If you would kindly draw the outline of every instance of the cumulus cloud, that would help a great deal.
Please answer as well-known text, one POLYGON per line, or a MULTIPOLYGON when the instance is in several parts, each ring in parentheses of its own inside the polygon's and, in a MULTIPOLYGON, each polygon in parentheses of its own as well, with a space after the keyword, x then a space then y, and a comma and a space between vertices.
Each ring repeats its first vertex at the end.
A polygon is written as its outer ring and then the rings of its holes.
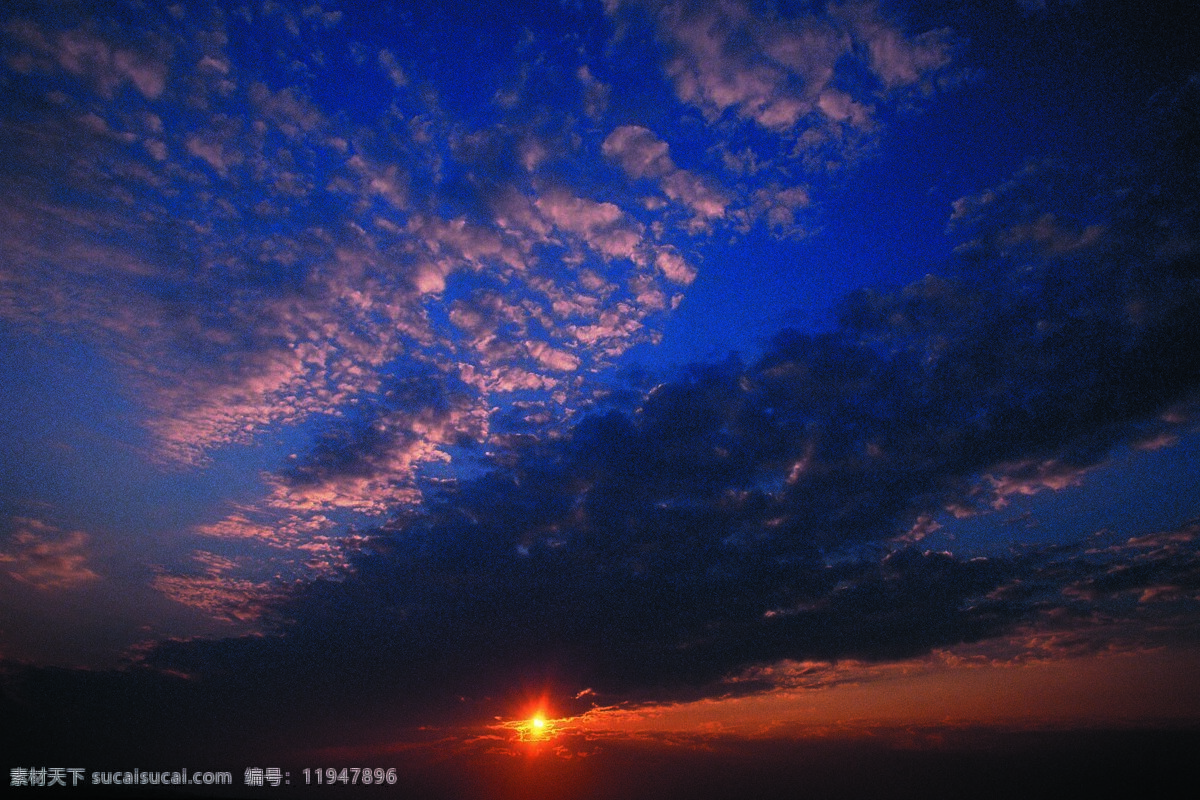
POLYGON ((257 582, 242 578, 226 577, 210 569, 208 574, 183 574, 163 573, 156 576, 150 586, 175 602, 200 610, 215 619, 230 622, 245 622, 258 619, 276 587, 270 582, 257 582))
POLYGON ((898 108, 915 108, 935 95, 951 67, 956 38, 950 29, 908 30, 903 20, 885 13, 876 2, 812 4, 799 8, 763 8, 738 0, 710 3, 651 0, 610 4, 607 10, 623 31, 638 30, 649 19, 663 69, 679 101, 704 113, 723 167, 734 176, 755 176, 749 184, 712 180, 716 173, 691 166, 682 170, 671 160, 666 143, 642 125, 625 123, 609 133, 603 152, 636 180, 654 180, 669 198, 692 211, 691 233, 707 232, 715 221, 729 219, 745 232, 759 224, 778 237, 803 237, 810 228, 797 213, 812 201, 810 182, 819 182, 831 173, 863 163, 878 149, 898 108), (771 198, 771 192, 803 193, 803 197, 771 198))
POLYGON ((304 457, 278 475, 279 484, 273 503, 279 507, 318 510, 344 508, 379 512, 417 498, 413 481, 417 465, 446 459, 440 448, 458 441, 478 441, 486 428, 485 418, 468 395, 450 390, 434 377, 393 381, 381 392, 378 404, 364 404, 354 414, 355 419, 332 425, 304 457))
MULTIPOLYGON (((264 428, 331 413, 357 395, 376 391, 380 370, 395 358, 438 358, 463 365, 461 378, 481 392, 558 388, 562 373, 601 368, 635 344, 656 339, 658 321, 681 300, 665 286, 688 286, 697 272, 658 215, 638 216, 624 193, 593 195, 558 182, 549 189, 536 173, 579 145, 551 126, 500 124, 450 130, 429 95, 414 99, 404 126, 393 133, 348 128, 319 109, 302 82, 273 82, 242 72, 228 45, 230 32, 222 13, 156 21, 118 46, 86 28, 57 27, 53 20, 11 21, 10 63, 21 75, 61 70, 86 77, 93 92, 108 98, 125 81, 139 90, 118 120, 80 114, 69 127, 44 106, 40 133, 8 128, 17 149, 28 153, 32 191, 6 194, 7 228, 4 247, 15 257, 0 289, 0 313, 26 327, 56 325, 99 344, 140 397, 161 459, 200 465, 216 447, 252 442, 264 428), (425 307, 465 281, 498 281, 527 321, 498 326, 476 350, 464 349, 425 307), (195 69, 172 74, 159 41, 181 41, 177 56, 195 69), (54 186, 72 184, 78 204, 64 203, 54 186), (79 131, 100 122, 106 131, 79 144, 79 131), (435 133, 451 143, 448 154, 427 146, 435 133), (541 341, 525 346, 530 323, 542 326, 541 341), (625 261, 620 275, 599 264, 625 261), (552 277, 547 262, 571 266, 552 277), (186 265, 169 256, 173 251, 191 254, 186 265), (225 309, 213 311, 213 298, 229 298, 225 309), (126 141, 141 141, 142 153, 123 148, 126 141)), ((633 180, 649 180, 691 220, 680 234, 697 235, 724 218, 763 218, 781 232, 808 200, 792 190, 771 189, 772 203, 740 200, 710 174, 676 166, 666 142, 644 126, 629 123, 612 129, 598 148, 633 180)), ((288 37, 318 37, 321 14, 297 16, 263 8, 262 23, 287 28, 288 37)), ((591 68, 574 71, 598 120, 607 90, 591 68)), ((362 64, 404 84, 399 55, 384 48, 362 64)), ((781 32, 766 23, 764 38, 786 63, 796 60, 781 32)), ((719 13, 758 30, 758 25, 732 4, 719 13)), ((664 18, 693 18, 672 5, 664 18)))
POLYGON ((917 85, 950 62, 951 36, 948 29, 929 30, 914 36, 908 36, 884 19, 872 3, 850 4, 842 11, 851 19, 856 36, 867 45, 870 67, 888 88, 917 85))
POLYGON ((616 204, 605 201, 597 201, 560 192, 553 192, 540 197, 536 202, 537 209, 559 229, 578 236, 590 247, 607 258, 633 258, 642 242, 641 225, 634 220, 630 220, 616 204))
MULTIPOLYGON (((322 432, 264 477, 258 497, 227 505, 190 529, 197 536, 268 549, 283 578, 336 568, 347 522, 418 504, 424 495, 423 471, 447 462, 449 452, 486 443, 492 415, 503 415, 514 396, 543 403, 561 421, 582 380, 639 342, 652 341, 672 302, 659 284, 690 277, 682 261, 657 274, 650 262, 660 247, 647 225, 622 209, 623 197, 589 196, 565 183, 547 189, 537 174, 566 148, 564 136, 522 124, 481 122, 475 129, 446 124, 430 94, 397 94, 406 121, 393 132, 390 107, 362 126, 323 113, 297 68, 318 69, 319 18, 263 8, 245 11, 270 29, 301 39, 285 72, 246 70, 229 43, 233 28, 221 12, 156 19, 108 39, 59 19, 7 22, 6 63, 13 79, 25 81, 29 124, 1 121, 22 176, 0 191, 6 261, 0 268, 0 317, 21 336, 70 337, 103 357, 149 438, 136 444, 156 467, 199 469, 276 431, 308 424, 322 432), (455 388, 430 406, 412 395, 393 403, 387 376, 437 365, 455 388), (32 87, 39 76, 61 73, 81 79, 43 102, 32 87), (160 41, 174 41, 180 70, 167 70, 160 41), (447 153, 429 142, 452 141, 447 153)), ((239 562, 218 576, 185 568, 162 571, 154 586, 193 608, 243 620, 259 606, 238 599, 271 588, 239 562)), ((400 53, 383 50, 360 66, 404 85, 400 53)), ((597 110, 606 90, 588 71, 577 72, 597 110)))
POLYGON ((565 351, 553 348, 539 342, 530 345, 530 353, 540 363, 554 370, 568 372, 577 369, 580 363, 578 358, 565 351))
POLYGON ((611 92, 611 87, 594 77, 587 65, 582 65, 577 71, 576 76, 584 89, 585 95, 584 108, 587 115, 593 118, 600 118, 607 109, 611 92))

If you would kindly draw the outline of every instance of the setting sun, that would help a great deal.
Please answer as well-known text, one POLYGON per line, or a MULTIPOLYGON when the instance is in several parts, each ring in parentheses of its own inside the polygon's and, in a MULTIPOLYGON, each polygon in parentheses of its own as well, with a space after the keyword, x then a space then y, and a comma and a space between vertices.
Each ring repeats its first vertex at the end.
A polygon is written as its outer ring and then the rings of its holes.
POLYGON ((506 726, 516 730, 522 741, 541 741, 549 738, 554 734, 555 728, 554 721, 546 718, 544 712, 538 712, 529 718, 518 722, 510 723, 506 726))

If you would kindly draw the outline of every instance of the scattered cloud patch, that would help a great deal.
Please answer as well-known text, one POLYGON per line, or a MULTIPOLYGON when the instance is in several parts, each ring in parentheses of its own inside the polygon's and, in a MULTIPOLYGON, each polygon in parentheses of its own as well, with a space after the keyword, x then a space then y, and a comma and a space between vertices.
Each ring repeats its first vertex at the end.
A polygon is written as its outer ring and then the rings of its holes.
POLYGON ((89 536, 82 531, 66 531, 34 518, 11 518, 11 530, 5 538, 0 555, 0 566, 9 577, 43 591, 58 591, 75 589, 99 580, 100 576, 89 567, 89 536))

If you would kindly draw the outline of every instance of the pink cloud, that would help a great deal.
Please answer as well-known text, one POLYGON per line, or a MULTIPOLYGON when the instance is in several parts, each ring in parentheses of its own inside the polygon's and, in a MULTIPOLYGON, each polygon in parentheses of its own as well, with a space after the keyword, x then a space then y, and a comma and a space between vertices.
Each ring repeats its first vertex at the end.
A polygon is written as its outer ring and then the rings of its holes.
POLYGON ((1098 242, 1105 230, 1104 225, 1092 225, 1077 229, 1063 224, 1052 214, 1047 213, 1034 221, 1013 226, 1000 237, 1000 242, 1008 247, 1031 244, 1047 255, 1054 256, 1061 255, 1092 246, 1098 242))
POLYGON ((584 103, 585 114, 594 119, 601 117, 607 108, 611 91, 611 87, 596 79, 591 73, 588 67, 584 65, 577 70, 577 77, 585 90, 584 103))
POLYGON ((459 365, 459 376, 462 381, 486 395, 526 390, 535 391, 555 389, 558 385, 558 381, 552 377, 514 366, 507 366, 488 368, 480 368, 473 364, 463 363, 459 365))
POLYGON ((692 211, 699 217, 707 220, 723 217, 730 201, 726 194, 711 183, 686 170, 677 170, 663 178, 662 185, 664 193, 671 199, 681 203, 692 211))
POLYGON ((609 202, 600 202, 555 191, 540 198, 534 203, 539 211, 559 229, 578 236, 591 248, 607 258, 633 258, 642 241, 643 233, 641 225, 628 219, 618 206, 609 202))
POLYGON ((696 269, 687 263, 677 252, 668 248, 662 248, 656 254, 654 263, 667 279, 681 285, 690 285, 694 280, 697 274, 696 269))
POLYGON ((192 135, 186 142, 187 151, 192 155, 205 161, 222 177, 227 177, 230 167, 240 164, 245 159, 241 153, 231 147, 230 143, 215 135, 192 135))
POLYGON ((786 188, 774 183, 754 191, 749 208, 740 214, 744 228, 749 228, 756 219, 763 219, 771 230, 781 234, 796 235, 802 234, 803 230, 797 223, 797 212, 809 206, 810 202, 808 191, 804 187, 796 186, 786 188))
POLYGON ((617 162, 631 178, 659 178, 663 192, 671 199, 684 205, 699 217, 705 220, 722 217, 730 201, 725 193, 708 181, 687 170, 678 168, 669 155, 669 146, 648 129, 633 124, 616 128, 605 140, 601 148, 605 157, 617 162))
POLYGON ((399 64, 394 54, 389 49, 381 49, 378 55, 378 63, 395 87, 400 88, 408 85, 408 80, 407 76, 399 64))
POLYGON ((569 372, 578 369, 580 362, 579 358, 566 351, 551 347, 541 342, 530 342, 529 347, 530 354, 543 366, 556 371, 569 372))
POLYGON ((1002 508, 1008 505, 1008 498, 1014 495, 1033 495, 1045 490, 1060 491, 1064 489, 1081 485, 1085 474, 1095 468, 1095 465, 1084 467, 1075 466, 1054 460, 1044 461, 1023 461, 1002 465, 997 472, 988 476, 993 496, 992 508, 1002 508))
POLYGON ((250 85, 248 95, 251 102, 261 115, 279 129, 290 139, 296 139, 325 125, 324 115, 305 97, 292 88, 285 87, 274 93, 263 84, 257 82, 250 85))
POLYGON ((98 580, 100 576, 87 566, 88 558, 87 548, 89 537, 83 531, 66 531, 36 519, 26 518, 13 518, 15 530, 9 540, 8 550, 0 552, 0 563, 10 577, 41 590, 63 590, 74 589, 98 580))
POLYGON ((845 12, 853 21, 858 39, 867 41, 870 67, 889 88, 917 84, 927 75, 947 65, 951 58, 951 35, 948 29, 932 30, 909 38, 881 18, 877 7, 871 3, 847 6, 845 12))
POLYGON ((596 230, 611 226, 622 220, 624 215, 620 208, 610 202, 598 202, 560 192, 548 194, 535 202, 538 209, 559 228, 586 237, 596 230))
POLYGON ((608 135, 602 144, 602 151, 605 157, 618 162, 627 174, 635 178, 649 177, 658 178, 675 171, 676 167, 669 155, 669 145, 643 126, 625 125, 617 128, 608 135))
POLYGON ((768 129, 782 131, 790 128, 812 109, 813 99, 832 76, 833 63, 846 49, 846 39, 831 26, 815 24, 809 27, 756 17, 739 3, 726 2, 690 9, 682 3, 667 3, 660 13, 661 33, 673 47, 674 54, 666 66, 681 100, 702 108, 713 118, 730 109, 768 129))
POLYGON ((165 89, 168 69, 164 59, 157 55, 113 46, 102 39, 81 29, 66 30, 51 37, 34 23, 26 21, 18 21, 10 24, 7 29, 11 34, 32 51, 24 63, 31 69, 37 68, 48 72, 48 64, 35 56, 49 57, 62 70, 89 81, 101 95, 111 100, 120 85, 128 81, 147 99, 157 99, 165 89))
POLYGON ((857 128, 868 128, 871 124, 871 109, 863 104, 856 102, 846 93, 833 89, 827 89, 821 93, 817 101, 817 107, 830 119, 836 122, 845 122, 857 128))
MULTIPOLYGON (((818 109, 833 121, 869 128, 873 99, 865 95, 853 98, 832 88, 841 59, 859 56, 889 91, 918 87, 950 62, 950 33, 945 29, 909 36, 882 15, 876 2, 865 2, 835 6, 824 13, 793 17, 758 14, 741 0, 725 0, 716 3, 654 2, 660 36, 672 50, 665 66, 680 100, 700 108, 713 120, 731 111, 765 129, 781 134, 795 130, 802 120, 818 109)), ((613 3, 609 13, 617 13, 620 3, 613 3)))
POLYGON ((250 622, 259 619, 271 598, 278 595, 278 587, 269 582, 227 576, 217 573, 192 575, 161 573, 152 580, 151 587, 173 601, 201 611, 215 619, 231 622, 250 622))
POLYGON ((408 207, 408 194, 407 177, 395 164, 381 166, 369 161, 360 155, 356 154, 346 161, 347 166, 362 179, 364 197, 378 196, 383 198, 395 209, 402 210, 408 207))

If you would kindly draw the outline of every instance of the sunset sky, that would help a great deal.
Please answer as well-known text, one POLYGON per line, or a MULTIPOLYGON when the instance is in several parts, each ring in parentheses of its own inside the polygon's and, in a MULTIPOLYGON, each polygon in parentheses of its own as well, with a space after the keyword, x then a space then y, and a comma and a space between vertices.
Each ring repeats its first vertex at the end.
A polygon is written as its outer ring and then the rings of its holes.
POLYGON ((17 2, 0 16, 0 702, 28 757, 52 765, 99 752, 118 766, 145 757, 402 760, 412 771, 471 757, 580 761, 647 742, 682 748, 879 737, 908 746, 957 731, 1172 730, 1200 725, 1200 80, 1195 5, 1076 2, 688 2, 681 0, 504 3, 152 2, 17 2))

